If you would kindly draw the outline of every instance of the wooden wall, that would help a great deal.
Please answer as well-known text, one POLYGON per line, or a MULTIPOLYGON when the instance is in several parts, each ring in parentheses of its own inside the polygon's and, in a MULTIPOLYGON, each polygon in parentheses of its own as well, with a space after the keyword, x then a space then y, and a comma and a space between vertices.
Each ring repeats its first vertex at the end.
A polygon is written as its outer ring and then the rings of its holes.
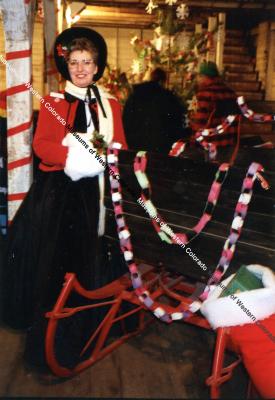
POLYGON ((270 101, 275 101, 275 22, 271 23, 267 21, 261 23, 250 32, 250 34, 253 39, 254 45, 256 49, 256 70, 259 75, 259 79, 262 83, 262 87, 265 91, 265 100, 270 101))
POLYGON ((270 29, 269 41, 268 54, 269 55, 267 69, 267 79, 266 96, 266 100, 271 100, 275 101, 275 23, 272 23, 270 29))
MULTIPOLYGON (((153 39, 153 30, 145 29, 124 28, 112 27, 96 27, 95 29, 105 37, 108 47, 108 61, 111 67, 119 68, 123 71, 130 73, 133 60, 136 56, 130 41, 135 35, 143 39, 148 40, 153 39)), ((251 32, 255 39, 256 53, 256 70, 258 71, 262 86, 266 91, 266 100, 275 100, 275 52, 274 48, 275 38, 275 30, 271 30, 273 25, 268 22, 262 22, 251 32)), ((33 86, 41 95, 45 95, 44 74, 44 49, 43 26, 43 21, 36 16, 34 28, 33 43, 33 86)), ((6 87, 5 66, 0 62, 0 91, 4 91, 6 87)), ((0 20, 0 54, 5 54, 3 25, 0 20)), ((35 110, 39 109, 39 102, 35 95, 33 99, 35 110)))
POLYGON ((267 22, 263 22, 258 25, 256 44, 256 70, 258 71, 259 75, 259 79, 262 83, 262 88, 265 89, 266 85, 266 73, 267 69, 268 53, 268 47, 269 27, 269 23, 267 22))
POLYGON ((133 37, 136 36, 145 40, 153 38, 153 30, 141 29, 124 28, 108 27, 96 27, 95 29, 104 37, 107 43, 108 49, 108 61, 111 67, 120 68, 124 72, 130 72, 133 60, 136 56, 132 46, 130 42, 133 37))

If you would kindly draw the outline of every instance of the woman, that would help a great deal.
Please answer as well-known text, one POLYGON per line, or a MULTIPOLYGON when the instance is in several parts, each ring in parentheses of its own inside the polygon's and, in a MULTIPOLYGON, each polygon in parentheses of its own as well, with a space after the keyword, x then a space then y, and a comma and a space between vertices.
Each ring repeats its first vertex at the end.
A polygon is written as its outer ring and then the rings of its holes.
MULTIPOLYGON (((29 192, 10 227, 8 249, 8 259, 4 274, 4 321, 10 326, 16 328, 28 328, 26 359, 33 364, 44 364, 43 337, 46 324, 45 312, 51 310, 62 287, 65 272, 75 272, 80 282, 87 290, 102 286, 125 272, 126 268, 118 256, 119 261, 111 266, 107 261, 107 251, 101 238, 104 231, 104 207, 103 203, 104 185, 104 154, 100 155, 101 161, 93 155, 100 153, 100 148, 95 151, 93 143, 98 143, 98 134, 103 135, 99 139, 107 144, 113 141, 120 142, 126 148, 119 104, 113 97, 94 84, 102 75, 106 64, 107 50, 105 40, 96 32, 86 28, 72 28, 64 31, 57 38, 55 44, 55 59, 57 67, 62 76, 67 80, 64 93, 52 93, 44 98, 41 108, 33 144, 34 151, 41 160, 39 166, 40 170, 29 192)), ((74 320, 76 330, 84 332, 87 320, 74 320)), ((79 300, 76 295, 70 302, 75 305, 79 300)), ((67 322, 64 322, 63 331, 68 331, 67 322)), ((94 324, 100 315, 95 312, 94 324)))

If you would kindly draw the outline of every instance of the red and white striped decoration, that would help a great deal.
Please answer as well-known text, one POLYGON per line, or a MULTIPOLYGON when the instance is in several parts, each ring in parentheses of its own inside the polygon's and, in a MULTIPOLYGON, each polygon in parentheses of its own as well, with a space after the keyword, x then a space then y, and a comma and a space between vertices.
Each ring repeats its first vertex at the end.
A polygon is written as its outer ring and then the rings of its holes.
POLYGON ((8 171, 8 221, 11 222, 16 212, 29 189, 32 181, 32 153, 31 149, 32 135, 32 95, 25 84, 31 81, 31 52, 35 0, 2 0, 1 5, 5 35, 5 46, 6 54, 2 56, 7 60, 8 65, 6 69, 7 85, 7 125, 8 171))

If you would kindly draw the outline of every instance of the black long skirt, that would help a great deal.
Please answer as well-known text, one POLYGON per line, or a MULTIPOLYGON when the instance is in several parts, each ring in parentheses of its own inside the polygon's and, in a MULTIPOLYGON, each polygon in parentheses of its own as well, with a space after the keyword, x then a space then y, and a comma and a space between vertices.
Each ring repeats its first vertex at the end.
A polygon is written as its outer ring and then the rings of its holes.
MULTIPOLYGON (((126 266, 121 255, 117 253, 111 262, 103 239, 98 238, 99 192, 98 178, 84 178, 75 182, 66 176, 63 171, 49 172, 40 171, 9 229, 6 260, 3 273, 3 321, 11 327, 18 329, 27 328, 27 337, 26 358, 31 364, 44 365, 44 349, 43 345, 46 323, 45 312, 51 310, 61 290, 65 272, 74 272, 82 286, 87 289, 94 289, 103 286, 126 272, 126 266)), ((70 327, 83 336, 88 321, 90 325, 97 325, 102 318, 105 310, 93 311, 93 317, 75 317, 70 323, 70 327)), ((67 350, 62 351, 63 333, 70 331, 68 322, 64 320, 63 329, 60 323, 60 357, 67 356, 67 350)), ((81 304, 81 300, 76 296, 71 299, 71 305, 81 304)), ((73 338, 74 345, 84 338, 73 338)), ((75 362, 69 359, 69 364, 75 362)))

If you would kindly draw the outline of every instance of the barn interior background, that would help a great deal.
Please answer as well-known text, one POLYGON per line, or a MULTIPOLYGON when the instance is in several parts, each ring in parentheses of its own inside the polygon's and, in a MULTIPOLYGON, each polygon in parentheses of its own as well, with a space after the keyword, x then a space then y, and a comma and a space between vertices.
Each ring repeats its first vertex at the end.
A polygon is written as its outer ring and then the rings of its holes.
MULTIPOLYGON (((17 0, 7 1, 1 0, 0 5, 1 12, 0 29, 0 53, 16 70, 23 71, 21 78, 17 79, 4 63, 0 63, 0 236, 5 236, 8 220, 12 218, 25 195, 32 180, 31 138, 40 103, 38 97, 25 90, 23 94, 19 90, 23 82, 31 82, 34 90, 42 96, 52 90, 62 89, 62 83, 53 63, 52 46, 57 33, 70 26, 85 26, 94 28, 104 36, 108 45, 108 66, 102 81, 123 104, 133 84, 148 79, 150 70, 156 66, 162 66, 169 74, 169 87, 174 89, 186 103, 192 99, 193 84, 200 61, 204 59, 216 61, 227 82, 239 95, 243 95, 252 108, 260 112, 275 112, 275 7, 274 0, 259 1, 255 0, 224 1, 190 0, 119 0, 115 1, 103 0, 98 1, 88 0, 81 2, 62 0, 42 0, 35 2, 17 0), (33 27, 32 42, 12 42, 13 30, 9 18, 19 25, 33 27), (33 8, 29 16, 25 16, 25 8, 30 2, 33 8), (12 105, 15 101, 20 112, 12 115, 12 105), (8 184, 15 181, 19 184, 20 190, 8 184), (18 51, 27 51, 23 53, 14 53, 18 51)), ((264 139, 275 142, 272 126, 268 124, 263 125, 246 123, 242 126, 242 135, 261 134, 264 139)), ((180 387, 181 378, 177 367, 173 367, 170 372, 178 394, 184 390, 180 387)), ((106 360, 102 365, 101 371, 95 372, 95 380, 102 381, 105 367, 113 370, 115 361, 106 360)), ((59 392, 47 387, 49 396, 59 392)), ((204 343, 200 344, 200 350, 209 343, 207 337, 204 343)), ((126 351, 119 355, 127 360, 127 346, 126 351)), ((21 390, 26 383, 21 375, 21 390)), ((181 346, 181 337, 177 336, 177 345, 181 346)), ((166 367, 165 362, 160 370, 163 374, 166 367)), ((147 350, 152 356, 151 342, 147 350)), ((152 397, 153 390, 147 395, 152 397)), ((206 369, 210 366, 202 366, 206 369)))
MULTIPOLYGON (((53 64, 52 47, 56 33, 72 25, 95 27, 105 38, 108 45, 108 65, 102 81, 123 104, 129 93, 132 84, 148 79, 150 71, 156 66, 162 66, 168 73, 168 85, 176 91, 188 106, 192 106, 193 84, 199 62, 204 59, 216 61, 229 85, 248 101, 253 102, 258 111, 270 111, 275 100, 275 70, 274 65, 275 55, 275 25, 274 18, 275 6, 273 1, 242 0, 238 1, 216 1, 146 0, 90 1, 80 2, 64 0, 41 0, 32 3, 33 11, 33 30, 31 51, 29 57, 31 72, 24 72, 31 75, 32 87, 42 96, 52 90, 58 90, 62 84, 53 64)), ((6 81, 6 65, 0 62, 1 117, 0 194, 1 198, 0 221, 2 235, 6 232, 7 220, 12 218, 31 182, 30 143, 21 140, 25 150, 19 150, 19 136, 9 139, 7 149, 5 143, 7 105, 15 93, 16 82, 10 71, 6 81), (16 175, 18 180, 25 182, 20 189, 21 196, 11 190, 16 175), (9 164, 24 158, 25 165, 9 164), (9 202, 7 213, 7 194, 9 202), (7 183, 10 188, 7 192, 7 183)), ((4 33, 7 14, 2 12, 0 24, 0 50, 2 55, 15 49, 8 49, 11 41, 4 33)), ((28 113, 33 116, 26 118, 25 123, 29 122, 29 136, 40 104, 38 96, 30 96, 28 113)), ((270 126, 259 126, 257 132, 262 134, 267 141, 273 138, 270 126)), ((26 63, 26 55, 18 56, 14 62, 12 54, 9 61, 17 66, 26 63)), ((251 134, 251 128, 248 124, 242 127, 242 134, 251 134)), ((9 8, 14 3, 15 9, 17 1, 9 2, 9 8)), ((12 18, 16 21, 16 11, 12 18)), ((2 9, 6 2, 2 0, 2 9)))

